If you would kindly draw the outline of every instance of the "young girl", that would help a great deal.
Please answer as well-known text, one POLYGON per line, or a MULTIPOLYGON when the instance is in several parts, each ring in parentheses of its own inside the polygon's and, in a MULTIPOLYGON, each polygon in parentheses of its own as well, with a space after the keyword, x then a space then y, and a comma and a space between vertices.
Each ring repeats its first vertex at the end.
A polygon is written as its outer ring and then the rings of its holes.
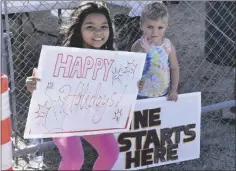
MULTIPOLYGON (((108 10, 105 6, 100 3, 96 2, 89 2, 81 4, 71 15, 71 24, 64 29, 66 29, 63 35, 64 41, 62 42, 62 46, 84 48, 99 49, 110 50, 114 50, 113 45, 113 37, 114 39, 112 24, 109 14, 108 10)), ((93 167, 93 170, 111 170, 118 157, 119 153, 119 147, 115 137, 113 134, 102 134, 104 135, 99 135, 83 136, 83 138, 93 146, 96 150, 98 154, 98 157, 93 167)), ((74 136, 73 137, 59 138, 54 138, 53 140, 57 146, 59 150, 62 157, 62 160, 59 167, 59 170, 80 170, 84 162, 84 156, 83 149, 80 137, 74 136)), ((28 77, 26 81, 28 91, 33 92, 36 88, 36 82, 40 80, 33 75, 32 77, 28 77)))
POLYGON ((168 23, 168 13, 167 9, 163 3, 158 2, 154 2, 146 5, 141 12, 141 20, 140 25, 143 32, 142 38, 136 41, 132 46, 131 51, 136 52, 143 52, 147 53, 147 55, 142 78, 143 84, 143 88, 140 90, 138 98, 158 97, 168 95, 168 100, 177 101, 178 97, 177 88, 178 90, 179 76, 179 67, 176 55, 175 47, 173 45, 170 40, 164 37, 165 33, 168 23))

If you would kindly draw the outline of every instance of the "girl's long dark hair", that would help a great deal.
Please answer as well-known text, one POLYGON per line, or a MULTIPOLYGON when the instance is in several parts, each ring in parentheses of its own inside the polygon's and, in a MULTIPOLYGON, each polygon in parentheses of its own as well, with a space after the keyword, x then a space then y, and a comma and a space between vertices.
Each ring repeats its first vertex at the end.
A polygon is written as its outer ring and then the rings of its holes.
POLYGON ((103 14, 106 18, 108 22, 109 28, 109 37, 107 41, 100 49, 109 50, 114 50, 113 44, 114 40, 113 26, 112 23, 108 9, 107 9, 103 3, 99 2, 87 2, 82 5, 81 5, 73 11, 68 22, 69 22, 61 26, 61 33, 59 39, 59 45, 69 47, 74 47, 83 48, 83 39, 81 33, 81 27, 84 20, 88 15, 94 13, 103 14))

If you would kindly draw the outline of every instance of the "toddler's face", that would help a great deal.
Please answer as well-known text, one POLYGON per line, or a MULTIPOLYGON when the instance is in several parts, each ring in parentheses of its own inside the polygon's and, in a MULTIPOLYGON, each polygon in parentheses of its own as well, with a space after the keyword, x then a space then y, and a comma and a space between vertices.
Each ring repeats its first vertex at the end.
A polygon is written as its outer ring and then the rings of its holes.
POLYGON ((144 35, 147 35, 148 40, 152 43, 158 43, 156 44, 162 43, 163 38, 165 34, 166 29, 168 25, 167 21, 161 20, 151 20, 147 18, 144 18, 146 19, 142 22, 141 23, 141 30, 142 30, 144 35))
POLYGON ((84 20, 83 25, 82 23, 81 31, 82 37, 84 41, 84 45, 85 47, 88 46, 95 48, 99 48, 103 46, 107 41, 109 37, 109 27, 108 22, 105 16, 101 14, 89 14, 84 20))

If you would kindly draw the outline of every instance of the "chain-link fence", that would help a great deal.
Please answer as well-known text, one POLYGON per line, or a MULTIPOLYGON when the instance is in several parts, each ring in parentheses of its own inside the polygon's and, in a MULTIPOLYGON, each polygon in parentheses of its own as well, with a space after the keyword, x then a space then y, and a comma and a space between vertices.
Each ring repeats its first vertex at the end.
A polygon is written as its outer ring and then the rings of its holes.
MULTIPOLYGON (((235 78, 235 56, 236 52, 235 47, 235 42, 236 34, 235 30, 236 2, 230 1, 214 2, 174 1, 170 2, 164 1, 168 8, 170 15, 169 26, 166 36, 171 39, 177 50, 177 54, 180 65, 180 84, 179 93, 186 93, 200 91, 202 92, 202 105, 205 112, 202 114, 201 141, 201 159, 159 167, 167 169, 222 169, 227 170, 235 168, 235 129, 235 125, 231 124, 235 119, 235 115, 231 118, 224 117, 225 113, 229 115, 235 112, 235 108, 225 108, 231 107, 235 98, 235 90, 234 86, 235 78)), ((52 139, 44 139, 44 146, 39 146, 44 149, 43 158, 36 158, 43 155, 31 150, 31 155, 26 155, 30 145, 35 144, 23 139, 23 134, 27 116, 30 100, 30 95, 26 90, 25 83, 26 77, 32 75, 32 69, 37 66, 42 45, 56 45, 59 32, 59 27, 62 22, 67 19, 73 8, 79 5, 80 1, 6 1, 2 3, 2 23, 4 34, 3 39, 5 52, 2 56, 2 62, 7 61, 5 70, 10 78, 13 115, 13 130, 15 151, 15 169, 29 169, 32 163, 40 164, 36 168, 41 168, 40 162, 43 160, 44 167, 48 169, 57 169, 60 160, 60 156, 56 148, 49 143, 52 139)), ((130 51, 131 46, 137 39, 141 37, 141 32, 139 26, 139 13, 141 8, 149 1, 107 1, 107 5, 110 10, 114 23, 116 32, 115 39, 117 48, 121 51, 130 51)), ((90 168, 96 157, 95 150, 84 141, 86 159, 84 168, 90 168)))

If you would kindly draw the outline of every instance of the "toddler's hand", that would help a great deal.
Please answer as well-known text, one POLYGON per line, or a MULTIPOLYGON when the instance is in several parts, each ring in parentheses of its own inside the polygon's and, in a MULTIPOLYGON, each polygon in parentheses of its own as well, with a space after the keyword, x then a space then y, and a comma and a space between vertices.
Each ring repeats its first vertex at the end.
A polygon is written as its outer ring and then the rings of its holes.
POLYGON ((144 85, 144 79, 143 81, 142 79, 138 81, 137 84, 137 85, 140 91, 143 87, 144 85))
POLYGON ((178 94, 176 90, 170 90, 168 94, 167 100, 170 101, 175 101, 175 103, 178 99, 178 94))
POLYGON ((140 40, 139 39, 140 44, 146 53, 152 48, 152 43, 151 45, 150 41, 148 41, 147 35, 143 35, 145 36, 142 36, 140 40))
POLYGON ((36 88, 37 81, 40 81, 40 79, 36 77, 36 74, 37 70, 38 69, 34 68, 33 73, 31 77, 27 77, 26 82, 27 89, 30 93, 34 93, 33 92, 36 88))

